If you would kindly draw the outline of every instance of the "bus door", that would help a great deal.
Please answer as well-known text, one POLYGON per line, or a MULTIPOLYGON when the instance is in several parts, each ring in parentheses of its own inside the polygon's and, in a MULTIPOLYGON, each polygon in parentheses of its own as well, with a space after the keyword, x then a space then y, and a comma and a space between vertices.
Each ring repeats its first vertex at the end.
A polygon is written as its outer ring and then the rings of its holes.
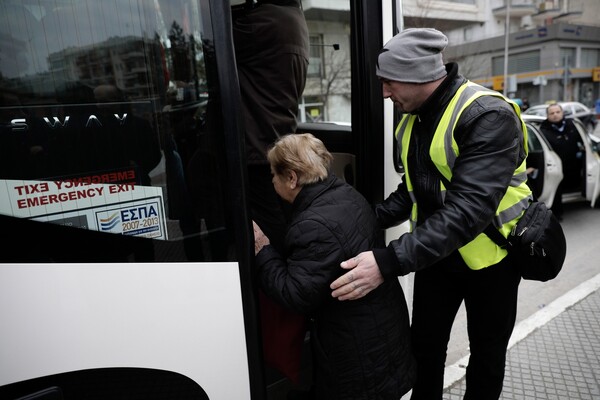
MULTIPOLYGON (((311 132, 321 139, 333 154, 333 172, 353 185, 373 204, 379 203, 396 189, 402 178, 403 172, 396 153, 395 128, 401 117, 390 100, 383 100, 381 85, 375 74, 375 67, 379 51, 390 38, 404 28, 402 0, 373 1, 365 0, 357 1, 342 0, 335 2, 337 7, 334 11, 324 6, 325 2, 313 1, 305 10, 309 29, 311 54, 308 77, 300 110, 301 121, 298 132, 311 132)), ((408 224, 404 223, 385 231, 386 242, 397 238, 408 231, 408 224)), ((412 276, 400 278, 409 306, 412 302, 412 276)))
POLYGON ((336 2, 336 7, 333 11, 327 2, 312 2, 304 9, 309 29, 311 54, 307 81, 300 108, 299 132, 310 132, 321 138, 334 156, 334 173, 352 184, 371 202, 378 202, 398 183, 398 176, 388 158, 392 153, 392 145, 387 143, 393 134, 393 111, 391 103, 384 103, 380 83, 375 74, 375 62, 383 44, 397 32, 401 22, 401 2, 396 0, 377 2, 341 0, 336 2))

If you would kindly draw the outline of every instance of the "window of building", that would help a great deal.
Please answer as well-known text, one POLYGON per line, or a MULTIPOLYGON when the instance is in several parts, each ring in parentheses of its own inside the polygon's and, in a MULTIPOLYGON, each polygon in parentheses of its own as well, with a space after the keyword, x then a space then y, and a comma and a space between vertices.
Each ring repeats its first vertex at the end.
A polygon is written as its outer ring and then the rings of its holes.
POLYGON ((463 39, 466 43, 467 42, 473 41, 473 29, 470 27, 468 27, 463 29, 463 39))
POLYGON ((324 102, 322 96, 304 96, 300 105, 300 111, 301 122, 324 122, 325 109, 324 102))
POLYGON ((600 66, 600 49, 582 49, 581 51, 580 68, 591 68, 595 67, 600 66))
POLYGON ((575 53, 576 49, 574 48, 561 48, 560 51, 560 57, 559 66, 564 66, 566 65, 570 67, 575 67, 575 59, 576 61, 575 53))
POLYGON ((310 41, 310 52, 309 56, 308 77, 315 77, 324 78, 324 69, 323 64, 324 56, 323 52, 324 48, 322 35, 310 35, 309 39, 310 41))
MULTIPOLYGON (((508 74, 511 74, 536 71, 540 70, 540 50, 509 55, 508 62, 508 74)), ((504 56, 499 56, 492 59, 492 75, 500 75, 504 74, 504 56)))

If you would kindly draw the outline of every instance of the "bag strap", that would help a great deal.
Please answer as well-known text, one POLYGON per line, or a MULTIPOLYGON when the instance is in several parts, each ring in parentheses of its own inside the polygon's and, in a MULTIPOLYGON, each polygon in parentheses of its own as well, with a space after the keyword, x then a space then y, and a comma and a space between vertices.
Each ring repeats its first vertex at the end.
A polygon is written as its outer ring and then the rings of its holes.
MULTIPOLYGON (((495 244, 504 249, 510 248, 510 244, 506 238, 494 227, 493 223, 490 223, 483 231, 495 244)), ((448 188, 450 185, 450 181, 444 177, 438 169, 434 167, 434 169, 444 184, 448 188)))
POLYGON ((501 248, 506 249, 510 247, 510 244, 506 238, 502 236, 502 235, 493 225, 492 223, 485 228, 484 233, 501 248))

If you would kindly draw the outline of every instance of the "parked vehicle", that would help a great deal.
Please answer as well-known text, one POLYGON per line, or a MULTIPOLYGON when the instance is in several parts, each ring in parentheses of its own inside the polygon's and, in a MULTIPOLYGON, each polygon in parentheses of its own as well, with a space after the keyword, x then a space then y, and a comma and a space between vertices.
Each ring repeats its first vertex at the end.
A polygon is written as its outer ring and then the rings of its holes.
POLYGON ((528 131, 528 148, 529 150, 527 162, 528 171, 528 184, 533 192, 535 198, 545 202, 549 208, 552 206, 558 186, 563 178, 561 158, 558 155, 552 148, 541 132, 531 120, 528 116, 524 116, 528 131))
MULTIPOLYGON (((551 207, 554 200, 558 185, 563 178, 561 161, 541 132, 540 126, 546 117, 526 114, 522 114, 528 130, 528 140, 529 152, 527 166, 536 169, 529 176, 529 185, 537 198, 551 207)), ((582 201, 588 201, 593 208, 595 206, 600 196, 600 140, 588 131, 580 120, 574 118, 574 122, 583 140, 585 147, 585 171, 582 171, 581 181, 576 191, 563 193, 563 202, 582 201)))
MULTIPOLYGON (((563 109, 565 116, 578 118, 585 126, 588 132, 593 132, 597 123, 597 117, 594 109, 592 109, 579 102, 557 102, 563 109)), ((526 115, 534 115, 546 117, 546 110, 549 104, 537 104, 539 105, 532 106, 523 112, 526 115)))

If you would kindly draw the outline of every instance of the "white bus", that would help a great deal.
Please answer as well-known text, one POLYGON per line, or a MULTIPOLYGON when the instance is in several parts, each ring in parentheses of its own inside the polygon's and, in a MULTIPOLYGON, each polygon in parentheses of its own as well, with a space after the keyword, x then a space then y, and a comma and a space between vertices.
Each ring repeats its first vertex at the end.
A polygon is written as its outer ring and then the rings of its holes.
MULTIPOLYGON (((247 183, 240 99, 231 28, 231 9, 228 0, 1 0, 0 5, 0 281, 0 399, 283 399, 291 384, 264 365, 257 291, 252 272, 253 234, 247 203, 247 183), (119 98, 100 100, 93 89, 109 81, 119 88, 119 98)), ((372 203, 380 202, 400 180, 391 157, 395 115, 390 102, 384 102, 374 65, 383 43, 402 28, 401 0, 303 0, 311 40, 311 69, 308 79, 321 85, 307 85, 301 106, 303 117, 299 129, 319 136, 336 156, 336 169, 372 203), (347 68, 341 85, 325 85, 333 82, 335 64, 347 68)))

